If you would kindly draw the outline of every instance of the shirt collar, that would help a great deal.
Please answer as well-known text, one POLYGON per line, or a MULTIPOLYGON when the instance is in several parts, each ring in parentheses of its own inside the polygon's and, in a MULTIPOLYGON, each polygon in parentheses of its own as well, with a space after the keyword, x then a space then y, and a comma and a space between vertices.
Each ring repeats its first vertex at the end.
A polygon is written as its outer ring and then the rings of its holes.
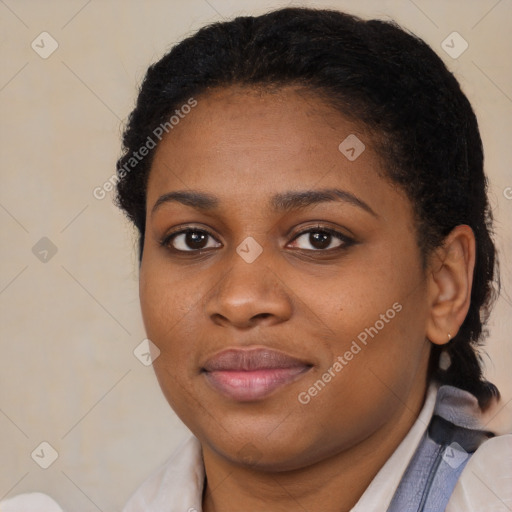
MULTIPOLYGON (((145 482, 132 497, 123 510, 124 512, 202 512, 202 498, 205 474, 200 443, 196 437, 190 435, 178 448, 166 464, 145 482)), ((432 383, 428 389, 423 407, 411 429, 388 460, 374 478, 351 512, 361 512, 386 510, 401 479, 431 419, 434 409, 438 388, 438 384, 432 383)))
POLYGON ((374 478, 357 503, 349 512, 386 511, 390 503, 403 475, 423 436, 433 415, 439 384, 432 382, 428 389, 423 407, 417 419, 406 436, 398 446, 394 452, 374 478))

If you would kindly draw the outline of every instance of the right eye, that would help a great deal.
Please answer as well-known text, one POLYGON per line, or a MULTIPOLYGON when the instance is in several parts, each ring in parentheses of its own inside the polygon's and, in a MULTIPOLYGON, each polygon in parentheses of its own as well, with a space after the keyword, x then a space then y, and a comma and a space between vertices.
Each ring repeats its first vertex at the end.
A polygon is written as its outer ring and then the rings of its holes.
POLYGON ((220 246, 220 241, 218 246, 208 244, 208 238, 214 239, 213 235, 204 229, 191 228, 187 228, 176 232, 169 234, 161 241, 161 245, 167 247, 176 252, 194 252, 206 249, 210 249, 220 246))

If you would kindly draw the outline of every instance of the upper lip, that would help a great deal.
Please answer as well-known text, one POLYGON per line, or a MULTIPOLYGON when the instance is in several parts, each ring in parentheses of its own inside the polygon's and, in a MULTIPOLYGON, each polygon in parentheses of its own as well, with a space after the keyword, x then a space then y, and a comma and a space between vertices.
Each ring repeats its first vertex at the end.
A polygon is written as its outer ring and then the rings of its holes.
POLYGON ((312 365, 282 352, 266 348, 254 348, 250 349, 228 349, 221 352, 208 359, 202 369, 207 372, 220 371, 252 371, 270 369, 277 369, 312 366, 312 365))

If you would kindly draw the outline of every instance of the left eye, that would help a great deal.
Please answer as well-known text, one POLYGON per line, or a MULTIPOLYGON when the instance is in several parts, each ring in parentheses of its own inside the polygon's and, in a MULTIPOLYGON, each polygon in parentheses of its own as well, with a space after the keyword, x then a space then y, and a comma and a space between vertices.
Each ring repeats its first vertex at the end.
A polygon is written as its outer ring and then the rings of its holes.
POLYGON ((338 248, 350 245, 352 241, 343 234, 331 229, 325 228, 314 228, 316 229, 311 229, 298 234, 291 242, 295 242, 303 237, 307 245, 308 244, 314 248, 305 247, 298 247, 301 249, 318 251, 338 248), (338 241, 339 243, 333 247, 331 245, 333 241, 338 241))

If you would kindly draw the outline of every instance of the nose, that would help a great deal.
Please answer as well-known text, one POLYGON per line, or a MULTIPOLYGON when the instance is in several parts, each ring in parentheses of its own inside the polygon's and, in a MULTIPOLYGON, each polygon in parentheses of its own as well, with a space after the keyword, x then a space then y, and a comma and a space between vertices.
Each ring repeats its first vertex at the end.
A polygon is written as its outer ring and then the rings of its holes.
POLYGON ((213 323, 220 326, 233 326, 239 329, 246 329, 260 324, 269 326, 283 322, 290 318, 292 311, 292 302, 286 286, 273 267, 270 258, 264 258, 262 254, 255 262, 248 263, 235 253, 230 261, 228 270, 208 295, 206 302, 206 313, 213 323))

